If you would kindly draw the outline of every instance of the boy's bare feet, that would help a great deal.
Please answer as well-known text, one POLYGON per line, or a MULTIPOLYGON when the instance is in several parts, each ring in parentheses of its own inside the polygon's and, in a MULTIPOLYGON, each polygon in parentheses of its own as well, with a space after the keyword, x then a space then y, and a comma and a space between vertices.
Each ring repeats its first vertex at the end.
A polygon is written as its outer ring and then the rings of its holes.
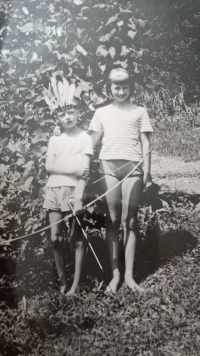
POLYGON ((106 289, 106 293, 116 293, 117 291, 118 286, 120 281, 120 274, 115 274, 113 278, 109 284, 106 289))
POLYGON ((66 294, 67 297, 72 296, 79 294, 79 287, 74 287, 72 286, 71 288, 66 294))
POLYGON ((136 290, 140 292, 140 293, 144 292, 144 289, 139 286, 134 280, 133 278, 129 276, 125 276, 125 282, 128 287, 133 291, 137 291, 136 290))

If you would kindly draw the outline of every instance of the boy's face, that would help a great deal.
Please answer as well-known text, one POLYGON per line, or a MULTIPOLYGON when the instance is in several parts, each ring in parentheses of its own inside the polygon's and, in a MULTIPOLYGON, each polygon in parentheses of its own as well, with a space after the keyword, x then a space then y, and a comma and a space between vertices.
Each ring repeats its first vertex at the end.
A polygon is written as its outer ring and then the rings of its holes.
POLYGON ((76 126, 79 112, 77 108, 71 108, 63 111, 58 112, 58 118, 62 127, 66 129, 70 129, 76 126))

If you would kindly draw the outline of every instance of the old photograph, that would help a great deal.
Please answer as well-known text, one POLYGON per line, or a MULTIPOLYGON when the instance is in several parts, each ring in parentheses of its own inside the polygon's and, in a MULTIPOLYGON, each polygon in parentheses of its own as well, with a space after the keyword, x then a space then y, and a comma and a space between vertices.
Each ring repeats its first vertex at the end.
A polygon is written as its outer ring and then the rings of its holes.
POLYGON ((0 356, 124 356, 200 356, 200 243, 199 239, 200 197, 200 4, 197 0, 0 0, 0 248, 0 356))

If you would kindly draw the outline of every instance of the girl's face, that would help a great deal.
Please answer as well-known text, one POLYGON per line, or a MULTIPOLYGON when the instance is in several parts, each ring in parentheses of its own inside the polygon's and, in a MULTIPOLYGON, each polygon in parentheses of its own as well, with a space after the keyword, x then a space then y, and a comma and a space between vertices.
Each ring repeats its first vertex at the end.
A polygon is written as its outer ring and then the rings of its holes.
POLYGON ((130 85, 127 83, 112 83, 111 86, 111 93, 113 97, 114 101, 121 103, 125 102, 130 96, 130 85))

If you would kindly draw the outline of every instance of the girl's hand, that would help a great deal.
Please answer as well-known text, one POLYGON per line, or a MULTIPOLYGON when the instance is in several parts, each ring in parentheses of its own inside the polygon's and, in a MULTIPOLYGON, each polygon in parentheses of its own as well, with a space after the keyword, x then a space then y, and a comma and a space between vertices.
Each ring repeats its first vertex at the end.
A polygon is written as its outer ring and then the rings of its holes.
POLYGON ((53 135, 58 136, 62 135, 61 134, 61 131, 59 126, 55 126, 54 130, 53 131, 53 135))
POLYGON ((152 186, 153 185, 152 178, 150 174, 151 173, 146 173, 148 174, 144 174, 144 179, 143 179, 145 187, 145 191, 149 190, 152 186))
POLYGON ((80 167, 78 171, 77 172, 77 176, 80 178, 87 179, 89 177, 90 171, 88 168, 80 167))

